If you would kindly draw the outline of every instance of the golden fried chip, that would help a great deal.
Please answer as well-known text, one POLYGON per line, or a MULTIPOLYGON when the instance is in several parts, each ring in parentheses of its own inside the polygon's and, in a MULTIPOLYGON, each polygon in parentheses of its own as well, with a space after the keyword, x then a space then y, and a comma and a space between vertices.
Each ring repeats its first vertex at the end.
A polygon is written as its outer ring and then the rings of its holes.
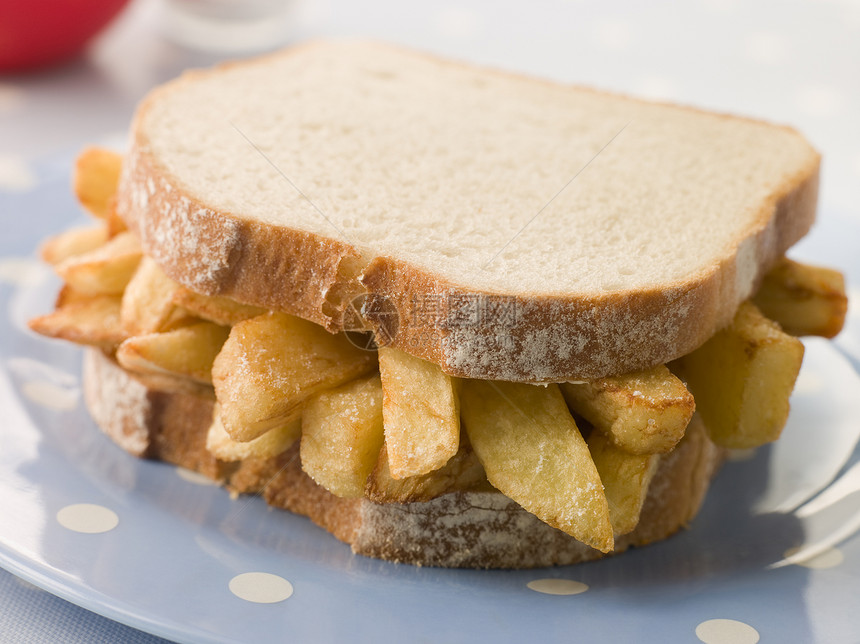
POLYGON ((458 451, 460 434, 459 405, 453 379, 434 364, 393 348, 380 347, 378 353, 383 392, 383 413, 388 460, 391 475, 397 479, 426 474, 440 468, 458 451))
POLYGON ((488 482, 483 468, 465 434, 461 438, 459 450, 443 467, 427 474, 397 479, 391 475, 389 464, 387 447, 383 445, 375 465, 368 479, 365 494, 367 498, 378 503, 399 503, 426 502, 449 492, 492 491, 492 487, 488 482))
POLYGON ((79 296, 67 297, 67 303, 51 313, 30 320, 29 325, 32 330, 46 336, 68 340, 76 343, 97 346, 108 351, 113 351, 127 336, 120 323, 120 296, 104 295, 85 297, 79 296))
POLYGON ((178 284, 172 296, 174 304, 183 308, 196 316, 219 324, 232 326, 244 320, 263 315, 267 311, 259 307, 240 303, 223 296, 209 296, 196 293, 178 284))
POLYGON ((124 341, 117 350, 116 357, 121 366, 131 371, 147 373, 164 373, 188 378, 204 384, 212 384, 212 364, 228 336, 229 328, 207 322, 201 322, 162 333, 153 333, 131 337, 124 341))
POLYGON ((800 341, 782 331, 779 325, 765 317, 751 302, 745 302, 739 309, 731 325, 720 331, 697 350, 672 363, 672 367, 685 379, 696 400, 697 409, 712 440, 723 447, 744 449, 758 446, 777 439, 786 423, 789 411, 789 399, 802 362, 804 347, 800 341))
POLYGON ((122 298, 121 321, 129 335, 139 335, 168 330, 188 323, 193 319, 191 315, 174 304, 174 294, 182 287, 166 276, 159 266, 151 258, 144 256, 124 291, 122 298))
POLYGON ((116 191, 122 164, 122 156, 112 151, 103 148, 91 147, 84 150, 78 157, 76 161, 73 182, 73 190, 81 204, 93 215, 100 218, 107 218, 109 209, 109 202, 116 191))
POLYGON ((620 448, 635 454, 667 453, 680 441, 695 410, 694 398, 681 381, 663 364, 648 370, 580 383, 561 383, 561 390, 571 409, 608 436, 620 448))
POLYGON ((206 447, 208 451, 219 460, 231 462, 253 458, 268 459, 284 452, 298 440, 301 434, 301 419, 297 419, 285 425, 273 428, 250 442, 238 442, 231 438, 224 428, 220 418, 217 403, 213 420, 207 435, 206 447))
POLYGON ((250 441, 274 427, 288 423, 300 414, 301 406, 310 395, 338 386, 375 370, 377 366, 376 354, 359 349, 350 344, 343 334, 334 335, 316 324, 282 313, 270 313, 236 323, 213 366, 213 381, 217 398, 221 406, 221 418, 227 432, 237 441, 250 441))
POLYGON ((660 458, 659 454, 632 454, 617 447, 606 435, 599 431, 592 431, 587 441, 588 447, 606 493, 611 523, 616 536, 629 533, 637 526, 642 507, 660 458))
POLYGON ((546 523, 603 552, 610 552, 615 546, 606 495, 585 441, 582 437, 557 385, 539 386, 518 383, 463 380, 461 388, 462 420, 474 450, 485 470, 489 482, 501 492, 546 523))
POLYGON ((78 227, 67 230, 46 240, 41 246, 40 253, 43 260, 52 265, 56 265, 70 258, 90 252, 104 245, 108 239, 108 231, 105 224, 101 223, 93 226, 78 227))
POLYGON ((843 327, 848 305, 843 274, 838 271, 827 268, 811 266, 784 258, 766 274, 760 288, 753 298, 754 303, 764 315, 778 323, 786 333, 797 336, 816 335, 832 339, 843 327))
POLYGON ((374 466, 383 442, 383 395, 380 377, 376 374, 312 396, 303 405, 302 417, 301 460, 304 471, 320 485, 337 496, 352 498, 363 496, 367 478, 374 466))
POLYGON ((60 277, 75 290, 83 294, 94 295, 121 295, 138 266, 142 256, 140 245, 135 237, 127 232, 113 238, 103 245, 91 251, 70 257, 58 264, 55 269, 60 277))

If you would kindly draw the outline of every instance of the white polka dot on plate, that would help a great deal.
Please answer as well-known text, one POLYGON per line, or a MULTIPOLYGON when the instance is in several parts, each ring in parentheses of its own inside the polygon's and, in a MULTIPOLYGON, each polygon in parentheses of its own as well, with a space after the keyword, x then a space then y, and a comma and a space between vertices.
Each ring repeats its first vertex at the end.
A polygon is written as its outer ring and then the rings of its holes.
POLYGON ((179 477, 188 482, 199 485, 210 486, 215 486, 220 485, 216 482, 202 474, 182 467, 177 467, 176 472, 179 477))
MULTIPOLYGON (((836 548, 829 548, 814 556, 795 562, 798 565, 812 569, 826 569, 838 567, 844 562, 844 555, 840 549, 836 548)), ((791 548, 784 553, 784 558, 789 558, 800 552, 801 548, 791 548)))
POLYGON ((841 92, 835 88, 821 85, 812 85, 802 88, 799 92, 796 99, 799 109, 811 116, 824 118, 836 116, 842 112, 845 104, 845 100, 841 92))
POLYGON ((59 411, 67 411, 77 408, 80 391, 76 388, 70 389, 50 382, 42 381, 31 381, 23 384, 22 389, 22 393, 31 401, 41 406, 59 411))
POLYGON ((786 39, 781 35, 769 32, 757 32, 747 36, 744 43, 743 53, 746 59, 756 63, 767 65, 775 65, 783 62, 787 59, 789 48, 786 39))
POLYGON ((119 519, 115 512, 101 505, 82 503, 67 506, 58 511, 56 517, 60 525, 72 531, 81 533, 94 534, 110 531, 118 525, 119 519))
POLYGON ((437 31, 441 34, 445 36, 461 39, 465 39, 473 37, 480 32, 481 21, 479 15, 472 10, 461 7, 448 7, 439 11, 434 21, 437 31))
POLYGON ((734 462, 742 462, 752 460, 755 456, 757 452, 757 448, 750 448, 746 449, 730 449, 728 455, 728 460, 734 462))
POLYGON ((248 572, 233 577, 229 583, 229 590, 236 596, 244 600, 255 603, 276 603, 288 599, 293 593, 293 586, 289 581, 277 575, 263 572, 248 572))
POLYGON ((30 190, 37 185, 37 180, 35 175, 26 162, 21 158, 8 156, 2 156, 0 159, 0 190, 11 192, 25 192, 30 190))
POLYGON ((575 580, 552 578, 546 578, 542 579, 538 579, 528 582, 527 587, 536 592, 553 595, 573 595, 585 592, 590 588, 587 584, 575 580))
POLYGON ((4 282, 10 284, 20 286, 35 286, 41 283, 46 277, 51 270, 34 259, 21 257, 7 257, 5 258, 0 258, 0 282, 4 282))
POLYGON ((27 381, 47 381, 65 388, 77 388, 79 381, 78 375, 69 373, 50 364, 41 361, 19 356, 9 358, 6 362, 6 366, 22 380, 27 381))
POLYGON ((756 644, 760 638, 759 634, 755 628, 743 622, 730 619, 712 619, 700 623, 696 628, 695 633, 699 640, 707 644, 756 644))

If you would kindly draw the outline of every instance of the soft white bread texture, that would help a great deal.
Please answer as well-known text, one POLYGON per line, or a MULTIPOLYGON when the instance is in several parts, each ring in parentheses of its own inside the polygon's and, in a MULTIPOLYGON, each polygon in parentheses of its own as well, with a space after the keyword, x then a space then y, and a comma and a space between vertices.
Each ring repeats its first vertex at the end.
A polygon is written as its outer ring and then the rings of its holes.
POLYGON ((364 312, 373 324, 389 324, 396 311, 393 344, 458 376, 532 382, 600 377, 652 366, 687 354, 730 321, 739 303, 751 295, 764 272, 812 226, 817 196, 819 154, 794 130, 756 121, 661 104, 482 69, 374 43, 319 42, 251 61, 188 73, 153 92, 138 109, 118 193, 117 210, 138 235, 145 250, 172 277, 197 291, 293 313, 338 331, 352 296, 366 292, 364 312))
MULTIPOLYGON (((313 482, 302 470, 297 446, 270 460, 249 459, 238 464, 222 463, 205 450, 206 434, 212 419, 214 401, 207 397, 183 392, 157 391, 146 386, 97 349, 87 349, 84 371, 85 399, 95 421, 114 441, 137 456, 161 459, 200 472, 240 492, 259 493, 271 504, 304 515, 350 545, 355 553, 395 561, 421 565, 480 568, 522 568, 574 563, 599 558, 603 554, 542 522, 496 491, 466 491, 447 494, 424 503, 378 504, 365 499, 339 499, 313 482)), ((666 538, 685 526, 697 513, 723 453, 709 441, 696 416, 683 441, 661 463, 651 483, 638 527, 631 533, 616 539, 616 554, 632 546, 642 545, 666 538)))

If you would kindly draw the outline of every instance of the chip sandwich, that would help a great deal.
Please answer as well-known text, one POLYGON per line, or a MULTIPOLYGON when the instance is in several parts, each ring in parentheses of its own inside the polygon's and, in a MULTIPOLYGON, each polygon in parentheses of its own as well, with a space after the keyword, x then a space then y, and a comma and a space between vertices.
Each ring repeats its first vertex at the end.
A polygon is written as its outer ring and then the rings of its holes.
POLYGON ((97 222, 48 239, 42 251, 64 282, 54 311, 30 322, 35 331, 86 345, 85 389, 88 406, 100 427, 129 452, 198 470, 240 493, 260 494, 271 504, 308 516, 361 554, 425 566, 526 567, 580 562, 668 537, 693 519, 726 449, 755 447, 777 439, 789 413, 789 399, 804 353, 797 336, 838 334, 847 308, 841 274, 789 260, 784 253, 809 230, 815 218, 820 155, 790 128, 500 73, 374 43, 320 41, 254 60, 190 73, 152 92, 139 107, 124 154, 91 147, 79 156, 74 191, 97 222))

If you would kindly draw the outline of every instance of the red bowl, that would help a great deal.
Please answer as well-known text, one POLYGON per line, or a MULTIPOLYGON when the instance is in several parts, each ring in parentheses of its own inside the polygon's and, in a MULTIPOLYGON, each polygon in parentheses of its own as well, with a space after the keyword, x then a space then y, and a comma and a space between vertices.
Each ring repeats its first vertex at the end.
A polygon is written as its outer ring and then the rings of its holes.
POLYGON ((103 29, 129 0, 0 0, 0 72, 19 71, 47 65, 67 59, 79 53, 91 38, 103 29))

